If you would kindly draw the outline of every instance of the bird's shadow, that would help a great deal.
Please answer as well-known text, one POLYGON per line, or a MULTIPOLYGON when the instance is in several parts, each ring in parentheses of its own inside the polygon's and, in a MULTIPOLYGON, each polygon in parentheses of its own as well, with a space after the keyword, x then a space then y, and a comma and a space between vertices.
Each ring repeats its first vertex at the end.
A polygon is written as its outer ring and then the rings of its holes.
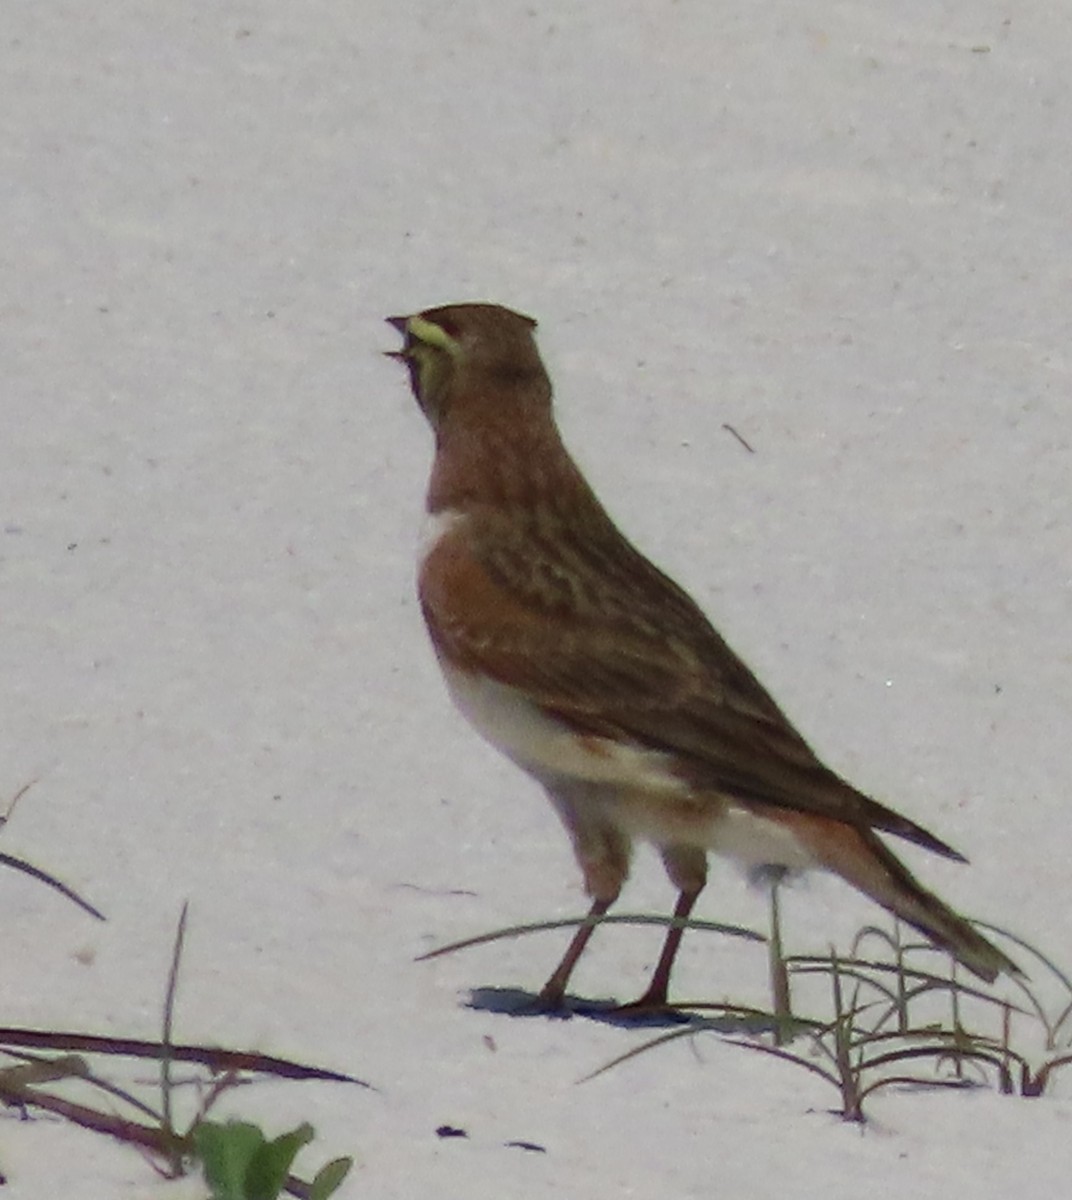
POLYGON ((562 1020, 579 1017, 622 1028, 675 1028, 692 1025, 704 1029, 733 1034, 754 1034, 775 1029, 777 1024, 766 1014, 706 1014, 701 1010, 671 1007, 647 1011, 624 1008, 615 999, 590 999, 568 994, 561 1006, 550 1010, 542 1003, 538 994, 516 988, 496 987, 480 987, 472 990, 465 1006, 476 1011, 501 1014, 517 1018, 539 1017, 562 1020))

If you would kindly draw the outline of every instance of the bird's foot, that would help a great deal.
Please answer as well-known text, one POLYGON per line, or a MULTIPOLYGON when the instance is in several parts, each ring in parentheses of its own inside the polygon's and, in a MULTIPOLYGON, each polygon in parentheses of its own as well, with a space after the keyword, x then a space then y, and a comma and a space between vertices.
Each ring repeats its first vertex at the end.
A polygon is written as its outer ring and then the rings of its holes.
POLYGON ((599 1014, 591 1014, 606 1022, 627 1027, 667 1027, 695 1023, 698 1015, 690 1010, 676 1007, 668 1002, 654 1003, 642 998, 640 1000, 603 1009, 599 1014))

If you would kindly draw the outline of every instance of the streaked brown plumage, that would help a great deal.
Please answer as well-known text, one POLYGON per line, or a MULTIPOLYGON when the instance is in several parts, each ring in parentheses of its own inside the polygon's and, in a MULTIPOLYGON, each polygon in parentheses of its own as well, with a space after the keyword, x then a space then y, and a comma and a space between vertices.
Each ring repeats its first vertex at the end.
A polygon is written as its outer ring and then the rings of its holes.
MULTIPOLYGON (((634 837, 653 841, 680 893, 675 915, 686 918, 706 881, 706 850, 719 850, 750 864, 831 869, 917 928, 986 980, 1017 967, 968 923, 920 885, 878 837, 877 831, 896 835, 951 858, 963 857, 914 822, 859 792, 822 764, 744 663, 733 653, 689 596, 621 535, 562 445, 552 414, 551 387, 536 348, 532 320, 495 305, 463 303, 391 320, 407 339, 398 357, 409 367, 413 391, 436 435, 436 456, 426 502, 437 533, 422 563, 419 582, 422 611, 452 695, 478 730, 542 784, 572 837, 596 915, 606 911, 622 889, 634 837)), ((540 995, 549 1007, 561 1004, 570 973, 591 932, 582 928, 540 995)), ((663 1005, 681 930, 671 930, 642 1005, 663 1005)))

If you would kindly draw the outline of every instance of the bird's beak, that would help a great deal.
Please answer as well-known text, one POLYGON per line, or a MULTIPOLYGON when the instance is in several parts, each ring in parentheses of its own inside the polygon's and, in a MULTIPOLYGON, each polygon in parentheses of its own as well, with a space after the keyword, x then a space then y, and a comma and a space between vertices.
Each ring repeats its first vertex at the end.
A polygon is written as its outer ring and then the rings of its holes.
MULTIPOLYGON (((407 326, 410 318, 407 316, 391 316, 386 318, 386 322, 404 336, 407 336, 407 326)), ((405 362, 409 357, 408 352, 404 349, 399 351, 388 351, 384 352, 384 356, 400 361, 405 362)))

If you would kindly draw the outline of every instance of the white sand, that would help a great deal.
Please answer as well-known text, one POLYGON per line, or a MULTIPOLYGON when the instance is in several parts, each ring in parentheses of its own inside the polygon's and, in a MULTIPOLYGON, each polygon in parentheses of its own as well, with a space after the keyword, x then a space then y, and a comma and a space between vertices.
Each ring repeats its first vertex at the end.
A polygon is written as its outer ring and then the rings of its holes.
MULTIPOLYGON (((1 871, 3 1023, 155 1036, 173 928, 183 898, 193 904, 177 1034, 320 1062, 373 1080, 380 1093, 280 1083, 244 1090, 227 1107, 277 1130, 309 1118, 320 1136, 301 1164, 357 1154, 347 1198, 602 1198, 1063 1197, 1072 1165, 1067 1082, 1045 1101, 886 1092, 865 1135, 826 1114, 837 1098, 808 1074, 710 1041, 651 1054, 581 1087, 574 1081, 645 1035, 578 1021, 516 1021, 459 1007, 470 986, 539 986, 564 939, 551 934, 416 965, 423 949, 497 924, 578 912, 580 881, 552 812, 529 782, 475 739, 448 705, 412 597, 412 563, 431 448, 381 317, 454 300, 493 299, 537 315, 568 441, 626 531, 692 591, 832 765, 964 850, 970 869, 909 852, 911 864, 964 911, 1010 925, 1070 965, 1067 801, 1072 599, 1069 251, 1072 14, 1056 4, 686 1, 175 3, 7 0, 0 43, 0 695, 1 795, 34 780, 1 844, 60 875, 108 912, 100 926, 25 877, 1 871), (468 1140, 437 1140, 442 1123, 466 1128, 468 1140)), ((159 1182, 136 1153, 59 1124, 0 1121, 7 1199, 199 1196, 203 1188, 159 1182)), ((764 1000, 763 954, 692 936, 681 961, 679 993, 764 1000)), ((817 950, 879 914, 837 881, 815 878, 789 896, 792 947, 817 950)), ((658 933, 618 931, 599 937, 576 982, 582 992, 630 997, 652 964, 658 933)), ((721 868, 698 914, 764 927, 762 899, 721 868)), ((651 856, 642 857, 624 906, 666 911, 672 894, 651 856)))

